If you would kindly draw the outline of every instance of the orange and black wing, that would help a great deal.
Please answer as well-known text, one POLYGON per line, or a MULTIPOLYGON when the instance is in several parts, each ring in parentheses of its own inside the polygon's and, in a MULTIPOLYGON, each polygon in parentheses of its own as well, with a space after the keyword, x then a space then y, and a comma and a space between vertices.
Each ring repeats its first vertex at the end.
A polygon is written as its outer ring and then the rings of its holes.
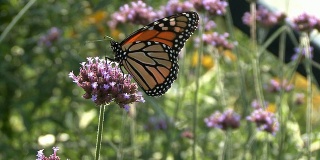
POLYGON ((179 68, 178 63, 178 57, 172 52, 174 52, 170 47, 163 43, 151 41, 141 41, 132 43, 128 48, 126 59, 122 61, 122 64, 127 71, 135 80, 144 91, 150 96, 159 96, 165 93, 171 86, 174 80, 176 80, 179 68))
POLYGON ((181 13, 160 19, 138 30, 129 36, 119 44, 123 46, 133 43, 137 41, 151 41, 163 43, 171 48, 179 54, 180 51, 183 47, 188 38, 193 34, 197 27, 199 22, 199 15, 195 12, 185 12, 181 13))
POLYGON ((179 68, 178 63, 178 55, 188 38, 193 34, 197 27, 199 22, 199 18, 197 12, 186 12, 160 19, 136 31, 120 43, 111 40, 111 47, 115 54, 115 59, 112 60, 119 62, 135 80, 148 96, 159 96, 165 93, 171 86, 174 80, 176 80, 179 68))

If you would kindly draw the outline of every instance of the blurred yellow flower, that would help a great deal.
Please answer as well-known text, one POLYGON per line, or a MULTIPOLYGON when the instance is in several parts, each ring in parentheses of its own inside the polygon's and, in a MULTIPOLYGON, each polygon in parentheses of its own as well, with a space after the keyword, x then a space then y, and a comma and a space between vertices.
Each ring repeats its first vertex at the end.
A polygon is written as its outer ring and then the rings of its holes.
POLYGON ((99 23, 104 22, 105 18, 106 20, 107 12, 103 11, 96 11, 96 12, 88 16, 86 20, 87 20, 87 22, 91 24, 95 24, 99 23))
POLYGON ((95 25, 100 33, 103 34, 105 34, 105 30, 106 26, 105 21, 107 16, 107 12, 103 11, 98 11, 94 12, 95 13, 89 15, 83 20, 83 24, 86 25, 95 25))
POLYGON ((120 38, 120 36, 122 33, 117 29, 112 29, 111 32, 111 37, 115 38, 116 40, 120 38))
POLYGON ((209 69, 213 67, 214 66, 214 62, 212 57, 208 55, 203 55, 202 61, 202 65, 207 69, 209 69))
POLYGON ((275 113, 276 111, 276 105, 273 103, 269 103, 269 104, 266 109, 268 112, 275 113))
POLYGON ((318 94, 316 95, 314 95, 313 98, 313 102, 312 102, 314 110, 315 109, 320 109, 320 95, 318 94))
MULTIPOLYGON (((299 89, 304 89, 304 91, 307 87, 307 81, 306 77, 298 73, 295 73, 294 77, 293 77, 295 85, 295 87, 299 89)), ((313 87, 314 91, 317 91, 318 93, 318 90, 315 84, 312 84, 312 89, 313 87)))
POLYGON ((237 60, 237 57, 233 54, 231 50, 224 50, 223 53, 225 57, 226 58, 227 58, 231 61, 233 62, 237 60))
POLYGON ((307 87, 307 81, 306 77, 305 77, 302 75, 298 73, 295 73, 294 77, 293 80, 294 78, 295 87, 299 89, 306 89, 307 87))
POLYGON ((198 63, 199 59, 198 61, 198 52, 194 52, 194 54, 193 54, 191 63, 192 67, 195 67, 198 63))
MULTIPOLYGON (((214 67, 214 62, 213 58, 209 55, 202 55, 202 60, 201 65, 207 69, 209 69, 213 67, 214 67)), ((198 52, 195 52, 192 57, 192 63, 191 63, 194 68, 198 63, 199 62, 198 57, 198 52)))

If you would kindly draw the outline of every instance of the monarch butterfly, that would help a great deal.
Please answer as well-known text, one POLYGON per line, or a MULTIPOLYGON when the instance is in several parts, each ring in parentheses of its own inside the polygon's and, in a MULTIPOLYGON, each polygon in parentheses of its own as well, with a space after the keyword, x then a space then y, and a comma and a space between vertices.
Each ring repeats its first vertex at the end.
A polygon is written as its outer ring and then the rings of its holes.
POLYGON ((171 86, 174 80, 176 80, 179 68, 178 63, 178 55, 188 38, 193 34, 197 27, 199 22, 199 15, 195 12, 185 12, 163 18, 151 23, 136 31, 119 43, 112 40, 110 41, 112 49, 115 55, 115 59, 107 58, 111 60, 119 63, 122 68, 122 65, 125 69, 134 79, 148 96, 159 96, 165 93, 171 86))

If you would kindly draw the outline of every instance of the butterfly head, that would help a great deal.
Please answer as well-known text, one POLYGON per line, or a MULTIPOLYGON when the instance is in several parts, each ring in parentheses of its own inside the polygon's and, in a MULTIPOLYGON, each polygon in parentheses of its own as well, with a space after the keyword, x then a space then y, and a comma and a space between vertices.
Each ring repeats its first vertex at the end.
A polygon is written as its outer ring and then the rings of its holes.
POLYGON ((110 41, 111 47, 111 48, 114 54, 115 54, 115 58, 114 60, 118 62, 122 59, 123 51, 120 44, 117 42, 113 40, 110 41))

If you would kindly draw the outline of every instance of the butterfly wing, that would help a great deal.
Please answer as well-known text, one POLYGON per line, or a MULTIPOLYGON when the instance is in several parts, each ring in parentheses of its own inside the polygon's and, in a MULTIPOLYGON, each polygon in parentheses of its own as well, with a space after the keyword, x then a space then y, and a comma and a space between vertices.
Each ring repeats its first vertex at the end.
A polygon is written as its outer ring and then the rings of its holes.
POLYGON ((126 59, 122 61, 122 64, 127 71, 135 80, 144 91, 150 96, 159 96, 165 93, 171 86, 174 80, 176 80, 179 67, 178 64, 178 57, 172 52, 174 52, 170 47, 165 44, 159 42, 149 41, 139 41, 131 44, 128 48, 126 59))
POLYGON ((172 48, 178 54, 183 47, 188 38, 193 34, 197 27, 199 22, 199 15, 195 12, 185 12, 163 18, 156 21, 138 30, 129 36, 119 44, 124 45, 132 43, 136 41, 152 41, 159 42, 163 43, 172 48))
POLYGON ((178 55, 187 40, 193 33, 197 27, 199 20, 198 14, 195 12, 186 12, 160 19, 136 31, 119 44, 115 42, 111 41, 112 50, 116 53, 115 60, 119 62, 133 77, 142 89, 150 96, 159 96, 165 93, 171 86, 174 80, 176 80, 179 68, 178 63, 178 55))

